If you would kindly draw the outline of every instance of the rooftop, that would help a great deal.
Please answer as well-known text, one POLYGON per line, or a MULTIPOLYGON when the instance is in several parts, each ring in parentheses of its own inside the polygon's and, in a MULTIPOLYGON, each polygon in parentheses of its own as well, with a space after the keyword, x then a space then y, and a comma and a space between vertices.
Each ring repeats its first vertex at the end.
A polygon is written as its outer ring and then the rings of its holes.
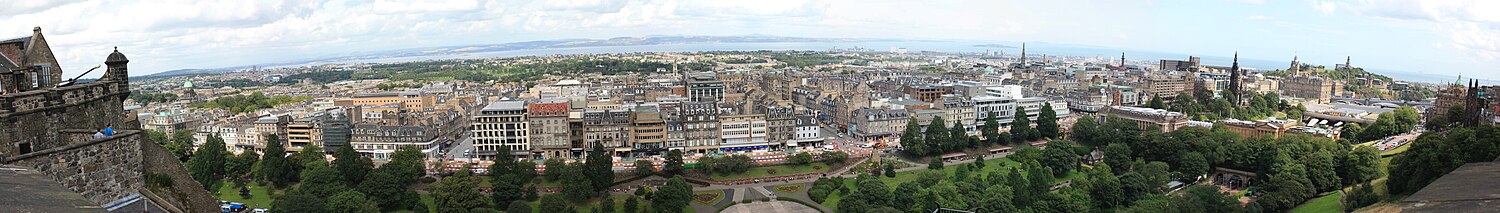
POLYGON ((1500 184, 1500 162, 1483 162, 1466 164, 1445 175, 1403 200, 1403 212, 1491 212, 1496 211, 1495 206, 1500 205, 1500 190, 1496 190, 1495 186, 1500 184))
POLYGON ((0 196, 0 206, 4 206, 7 212, 106 212, 103 208, 93 203, 82 196, 48 177, 32 170, 0 164, 0 193, 7 196, 0 196))
POLYGON ((484 111, 513 110, 524 110, 526 105, 525 106, 526 101, 514 100, 501 100, 492 103, 481 109, 484 111))

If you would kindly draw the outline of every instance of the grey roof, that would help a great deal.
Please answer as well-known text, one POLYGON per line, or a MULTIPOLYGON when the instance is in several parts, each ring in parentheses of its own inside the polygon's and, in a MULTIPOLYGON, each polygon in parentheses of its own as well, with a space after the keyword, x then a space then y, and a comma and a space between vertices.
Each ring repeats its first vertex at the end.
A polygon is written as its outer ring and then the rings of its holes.
POLYGON ((493 102, 481 109, 484 111, 509 110, 521 110, 525 109, 525 101, 511 100, 502 100, 493 102))
POLYGON ((80 194, 69 189, 58 182, 33 170, 25 168, 6 165, 0 165, 0 187, 0 193, 7 196, 0 196, 0 204, 6 211, 21 212, 104 212, 104 209, 88 200, 80 194))
POLYGON ((31 38, 33 36, 25 36, 23 37, 12 38, 8 39, 0 40, 0 43, 10 43, 23 42, 21 43, 28 42, 31 38))
POLYGON ((109 55, 108 56, 105 62, 106 63, 128 62, 129 61, 124 54, 123 54, 119 52, 117 46, 114 51, 109 55))
POLYGON ((1483 162, 1466 164, 1445 175, 1403 200, 1403 212, 1496 212, 1495 206, 1500 205, 1500 190, 1496 190, 1495 186, 1500 184, 1500 162, 1483 162))

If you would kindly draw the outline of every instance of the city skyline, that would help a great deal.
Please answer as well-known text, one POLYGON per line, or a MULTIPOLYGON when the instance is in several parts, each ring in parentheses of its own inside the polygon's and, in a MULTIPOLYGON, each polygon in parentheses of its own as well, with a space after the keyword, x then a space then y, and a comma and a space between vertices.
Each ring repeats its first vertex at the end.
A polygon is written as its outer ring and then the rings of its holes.
POLYGON ((820 1, 732 2, 678 1, 560 1, 512 2, 463 0, 403 2, 381 1, 312 1, 283 0, 243 2, 189 1, 19 1, 0 9, 0 35, 25 36, 32 27, 40 27, 62 47, 58 54, 66 75, 75 76, 98 61, 96 56, 114 46, 154 60, 137 62, 141 75, 177 69, 216 68, 282 62, 394 49, 582 38, 592 39, 657 35, 703 35, 710 36, 763 35, 829 38, 930 39, 938 40, 1046 42, 1224 57, 1235 51, 1257 60, 1289 60, 1294 55, 1307 64, 1332 65, 1352 56, 1356 64, 1373 69, 1497 79, 1500 73, 1485 66, 1500 64, 1500 33, 1493 29, 1500 19, 1481 12, 1500 5, 1479 1, 1148 1, 1104 2, 946 1, 937 3, 820 1))

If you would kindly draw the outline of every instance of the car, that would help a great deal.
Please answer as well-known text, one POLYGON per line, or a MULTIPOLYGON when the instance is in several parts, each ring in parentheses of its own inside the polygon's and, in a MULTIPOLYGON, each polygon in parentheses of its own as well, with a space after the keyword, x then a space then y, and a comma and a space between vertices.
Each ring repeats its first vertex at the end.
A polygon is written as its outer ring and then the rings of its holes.
POLYGON ((268 213, 269 211, 268 209, 262 208, 256 208, 251 210, 252 213, 268 213))

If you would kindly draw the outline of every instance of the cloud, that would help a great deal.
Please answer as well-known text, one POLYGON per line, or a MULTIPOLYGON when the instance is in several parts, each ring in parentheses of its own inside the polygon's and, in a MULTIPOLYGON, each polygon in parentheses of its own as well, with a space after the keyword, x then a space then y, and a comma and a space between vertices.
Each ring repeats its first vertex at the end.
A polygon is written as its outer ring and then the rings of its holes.
POLYGON ((1311 3, 1313 8, 1326 15, 1332 14, 1337 9, 1338 5, 1334 2, 1317 0, 1313 0, 1311 3))
POLYGON ((1500 11, 1500 2, 1476 0, 1433 1, 1397 0, 1364 0, 1348 6, 1351 10, 1363 15, 1399 22, 1411 22, 1426 26, 1439 34, 1448 38, 1449 43, 1437 45, 1466 53, 1469 61, 1485 64, 1500 64, 1500 15, 1493 11, 1500 11))
POLYGON ((1228 0, 1230 1, 1243 3, 1256 4, 1264 4, 1265 2, 1265 0, 1228 0))
POLYGON ((44 11, 56 7, 69 4, 82 2, 87 0, 16 0, 14 1, 8 1, 0 2, 0 18, 21 14, 26 14, 44 11))
POLYGON ((1246 19, 1251 20, 1268 20, 1272 18, 1262 15, 1254 15, 1246 18, 1246 19))

